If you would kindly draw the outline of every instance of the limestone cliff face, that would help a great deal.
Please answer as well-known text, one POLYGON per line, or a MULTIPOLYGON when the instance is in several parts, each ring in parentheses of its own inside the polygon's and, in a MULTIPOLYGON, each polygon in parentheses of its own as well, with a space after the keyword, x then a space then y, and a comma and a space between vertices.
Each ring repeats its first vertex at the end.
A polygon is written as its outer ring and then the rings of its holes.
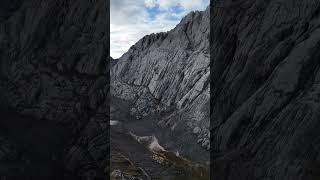
POLYGON ((27 168, 25 172, 17 170, 1 169, 7 165, 0 166, 0 173, 8 178, 16 177, 36 179, 41 177, 45 179, 53 179, 57 175, 57 179, 62 179, 66 173, 74 177, 85 177, 89 175, 95 176, 99 179, 103 179, 107 176, 104 172, 107 165, 107 154, 108 136, 107 132, 108 100, 107 96, 109 89, 108 53, 109 49, 108 18, 108 0, 23 0, 7 1, 1 1, 0 27, 0 100, 2 109, 10 109, 17 115, 24 115, 15 124, 5 123, 6 118, 14 122, 13 118, 2 115, 1 127, 8 129, 8 135, 1 131, 0 136, 7 140, 1 141, 17 145, 12 145, 12 150, 7 151, 0 148, 0 157, 8 157, 7 162, 12 165, 12 169, 27 168), (47 151, 44 146, 51 143, 51 139, 47 138, 44 142, 38 140, 42 135, 52 131, 52 135, 66 133, 70 135, 56 141, 68 141, 47 151), (56 161, 62 163, 55 165, 63 170, 50 174, 56 161), (26 126, 22 125, 25 118, 26 117, 33 119, 26 126), (19 140, 25 137, 25 145, 20 146, 19 140), (63 125, 58 131, 53 131, 55 125, 63 125), (32 143, 37 144, 44 143, 43 147, 33 146, 32 143), (34 151, 39 152, 36 158, 31 155, 34 151), (5 153, 20 152, 14 156, 5 153), (28 139, 26 134, 36 134, 28 139), (38 168, 39 173, 31 171, 38 168), (48 123, 53 125, 43 126, 48 123), (18 139, 12 138, 17 135, 18 139), (43 155, 44 152, 49 154, 43 155))
POLYGON ((153 34, 146 36, 129 49, 130 50, 117 60, 111 69, 112 85, 111 95, 117 97, 134 102, 132 110, 132 114, 138 118, 145 116, 155 111, 166 111, 173 108, 176 110, 172 114, 161 122, 174 129, 177 125, 182 124, 188 125, 187 131, 192 132, 195 127, 197 130, 196 134, 206 137, 198 143, 204 143, 205 148, 209 148, 209 143, 208 139, 209 131, 209 41, 209 21, 210 13, 209 8, 205 11, 201 12, 193 12, 184 17, 180 23, 171 31, 164 33, 153 34))
POLYGON ((212 95, 211 100, 212 115, 211 119, 213 156, 213 178, 220 179, 318 179, 320 167, 319 150, 320 146, 319 137, 320 118, 319 113, 320 104, 319 100, 320 86, 319 55, 320 43, 320 1, 276 0, 265 1, 261 0, 248 0, 242 1, 225 0, 211 2, 212 7, 210 48, 212 65, 211 74, 212 95))

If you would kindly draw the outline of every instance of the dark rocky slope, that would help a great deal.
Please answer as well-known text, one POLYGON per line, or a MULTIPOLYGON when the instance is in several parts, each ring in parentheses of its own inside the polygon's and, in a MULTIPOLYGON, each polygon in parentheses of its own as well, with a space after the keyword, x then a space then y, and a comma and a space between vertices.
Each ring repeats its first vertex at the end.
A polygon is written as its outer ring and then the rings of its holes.
POLYGON ((88 179, 106 179, 106 169, 108 165, 108 117, 109 112, 108 99, 109 84, 108 57, 109 48, 108 27, 108 0, 24 0, 8 1, 1 1, 0 16, 0 101, 1 105, 0 136, 0 178, 9 179, 88 179))
POLYGON ((260 0, 225 0, 212 2, 211 15, 211 60, 212 64, 211 75, 211 115, 212 154, 213 169, 211 170, 213 178, 230 180, 237 179, 318 179, 320 175, 320 120, 320 73, 319 69, 320 59, 320 2, 311 0, 272 0, 268 1, 260 0))

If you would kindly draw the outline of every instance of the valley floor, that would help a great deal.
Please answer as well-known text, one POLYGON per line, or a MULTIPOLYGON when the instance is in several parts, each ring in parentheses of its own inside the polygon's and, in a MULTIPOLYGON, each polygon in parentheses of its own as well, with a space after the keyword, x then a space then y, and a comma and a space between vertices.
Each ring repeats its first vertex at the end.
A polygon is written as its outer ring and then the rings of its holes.
POLYGON ((114 122, 118 121, 119 123, 110 127, 111 172, 114 179, 121 179, 121 176, 134 177, 139 177, 142 179, 164 179, 168 180, 191 179, 209 179, 208 165, 204 165, 205 161, 209 159, 209 153, 203 150, 203 152, 200 157, 198 151, 202 151, 200 147, 190 146, 190 149, 197 149, 194 155, 186 158, 179 156, 184 153, 180 153, 169 144, 175 143, 177 144, 181 143, 173 137, 169 137, 173 135, 169 128, 159 127, 157 123, 159 119, 159 115, 152 115, 145 117, 140 120, 137 120, 130 116, 129 111, 130 104, 116 98, 112 98, 111 111, 111 118, 114 122), (130 132, 138 136, 153 136, 159 140, 159 144, 166 149, 165 151, 155 152, 148 149, 148 144, 137 142, 130 134, 130 132), (186 160, 191 158, 193 161, 186 160))

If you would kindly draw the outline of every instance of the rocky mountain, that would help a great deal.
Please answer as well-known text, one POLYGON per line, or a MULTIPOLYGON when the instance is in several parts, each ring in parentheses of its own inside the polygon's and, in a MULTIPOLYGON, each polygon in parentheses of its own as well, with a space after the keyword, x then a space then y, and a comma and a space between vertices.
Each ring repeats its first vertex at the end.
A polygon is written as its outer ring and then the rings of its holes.
POLYGON ((302 1, 294 0, 272 0, 268 1, 260 0, 225 0, 211 2, 210 41, 211 66, 211 133, 213 173, 211 174, 213 179, 244 179, 318 179, 320 175, 320 161, 319 157, 320 139, 319 127, 320 89, 319 52, 320 46, 320 2, 309 0, 302 1))
POLYGON ((108 125, 109 105, 108 101, 109 83, 109 33, 108 7, 109 1, 99 0, 18 0, 11 1, 5 0, 0 2, 0 100, 1 104, 0 139, 0 179, 106 179, 108 162, 108 125))
MULTIPOLYGON (((209 24, 210 12, 208 7, 207 10, 202 12, 198 11, 192 12, 182 19, 180 23, 172 30, 168 32, 153 34, 146 36, 140 40, 126 53, 114 63, 111 69, 111 96, 131 103, 127 110, 136 119, 142 119, 147 118, 151 115, 157 113, 162 114, 155 123, 170 130, 171 135, 168 139, 175 137, 177 141, 175 145, 169 143, 166 145, 175 149, 179 145, 182 154, 192 153, 190 146, 198 146, 209 151, 210 146, 209 137, 210 136, 209 129, 210 124, 209 120, 209 77, 210 73, 209 60, 209 24)), ((145 123, 143 126, 149 127, 145 123)))

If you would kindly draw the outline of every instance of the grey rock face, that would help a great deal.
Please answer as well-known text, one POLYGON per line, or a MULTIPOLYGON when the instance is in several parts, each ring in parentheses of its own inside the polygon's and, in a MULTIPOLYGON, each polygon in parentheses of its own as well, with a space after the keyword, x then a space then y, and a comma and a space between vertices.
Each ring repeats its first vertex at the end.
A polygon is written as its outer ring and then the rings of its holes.
POLYGON ((135 113, 145 116, 153 112, 165 112, 172 107, 176 109, 174 113, 160 121, 170 127, 173 131, 177 129, 176 124, 182 123, 190 125, 188 130, 191 134, 195 127, 208 130, 209 126, 209 38, 209 8, 203 12, 193 12, 186 16, 174 29, 169 32, 149 35, 143 38, 129 49, 130 50, 114 63, 111 69, 111 95, 129 101, 134 102, 135 113))
POLYGON ((199 134, 201 131, 202 130, 198 127, 195 127, 193 130, 193 134, 199 134))
POLYGON ((212 3, 211 34, 211 60, 212 64, 211 75, 212 95, 211 100, 212 115, 211 119, 213 156, 213 179, 315 179, 319 177, 320 168, 319 155, 319 129, 320 125, 319 118, 319 89, 320 73, 319 69, 320 19, 319 13, 320 5, 318 1, 275 0, 267 1, 257 0, 239 1, 225 0, 212 3))
MULTIPOLYGON (((104 170, 108 164, 107 159, 108 134, 107 133, 109 108, 108 103, 109 82, 108 51, 109 47, 108 28, 108 1, 100 0, 87 1, 83 0, 58 0, 34 1, 22 0, 3 15, 0 14, 0 94, 1 108, 11 109, 20 115, 31 117, 44 123, 64 124, 62 130, 71 136, 63 138, 69 140, 64 144, 56 147, 58 151, 64 151, 61 155, 61 162, 58 166, 68 170, 72 177, 86 177, 93 174, 100 180, 106 177, 104 170)), ((38 177, 25 172, 20 179, 28 178, 37 179, 38 177)), ((15 132, 17 127, 5 124, 1 120, 1 126, 7 127, 11 131, 15 132)), ((42 160, 40 165, 44 167, 50 164, 54 164, 54 162, 42 160)), ((11 178, 10 172, 2 171, 2 163, 0 167, 1 174, 11 178)), ((0 154, 7 153, 7 145, 0 145, 5 148, 0 154)), ((59 172, 56 178, 61 179, 64 172, 59 172)), ((51 179, 56 177, 46 174, 45 179, 51 179)), ((16 151, 26 151, 18 146, 16 151)), ((49 131, 51 127, 48 127, 42 131, 49 131)), ((31 145, 27 151, 33 152, 31 145)), ((7 139, 14 141, 11 136, 7 139)), ((0 137, 4 135, 2 130, 0 137)))

